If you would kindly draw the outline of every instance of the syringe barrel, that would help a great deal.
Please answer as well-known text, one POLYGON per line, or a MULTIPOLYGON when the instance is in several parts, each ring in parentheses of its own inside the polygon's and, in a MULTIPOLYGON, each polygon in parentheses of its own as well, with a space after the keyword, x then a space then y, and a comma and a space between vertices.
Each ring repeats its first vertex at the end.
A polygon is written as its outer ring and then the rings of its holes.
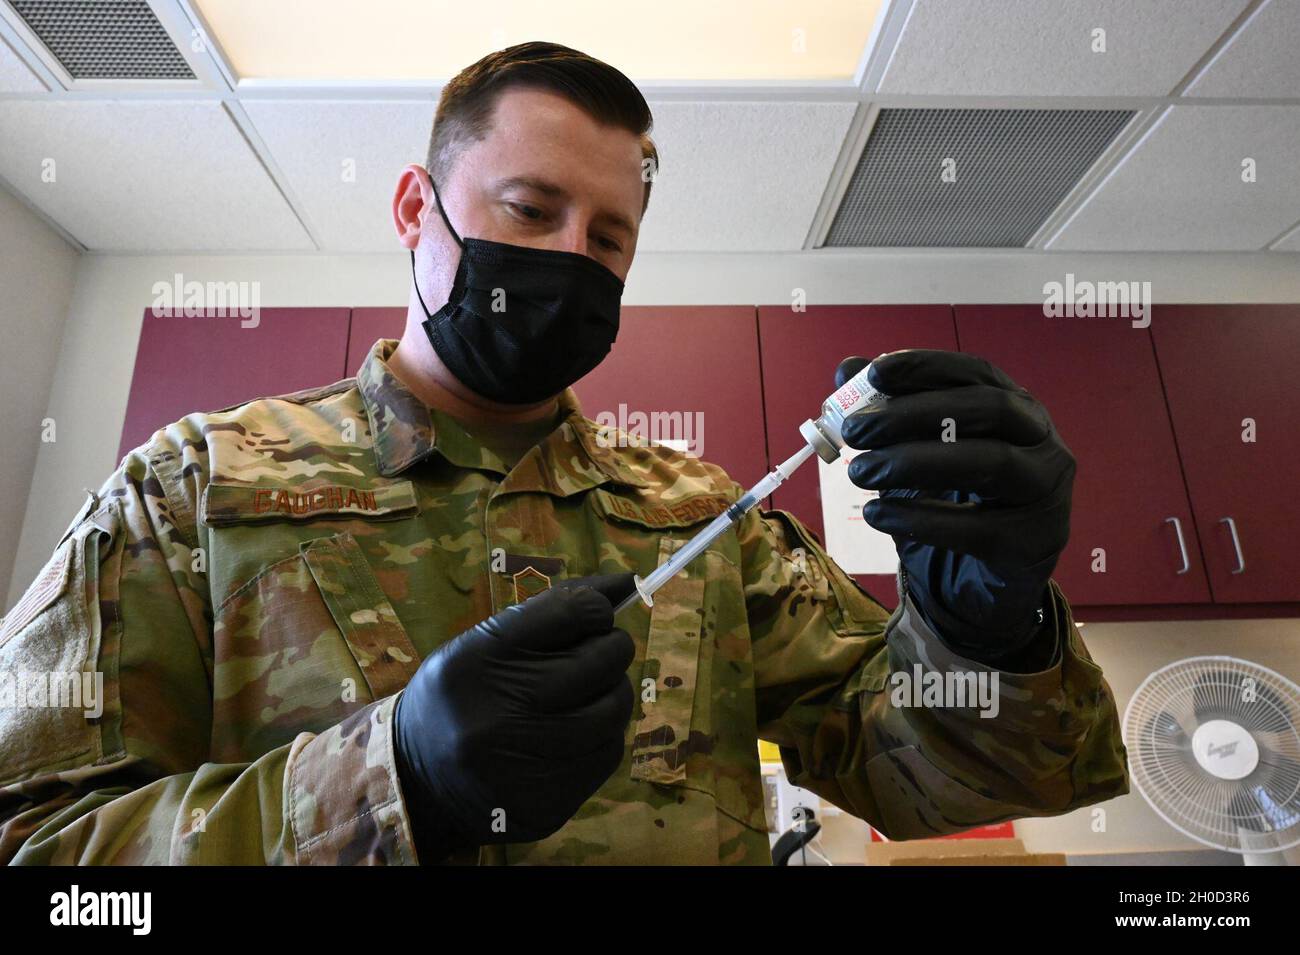
POLYGON ((730 509, 720 515, 673 554, 671 558, 645 578, 640 589, 643 595, 654 593, 664 583, 704 550, 715 540, 729 529, 734 520, 730 509))
POLYGON ((739 502, 743 511, 748 511, 752 505, 772 494, 784 479, 782 475, 774 470, 761 479, 739 502))
POLYGON ((829 397, 822 406, 822 414, 818 419, 805 421, 800 428, 801 435, 823 460, 831 464, 837 460, 844 445, 841 431, 845 418, 872 403, 884 401, 888 397, 870 385, 868 379, 869 363, 829 397))
POLYGON ((763 478, 702 530, 689 540, 666 561, 645 578, 635 577, 636 590, 615 608, 617 613, 634 603, 638 596, 648 606, 653 605, 652 596, 667 580, 680 571, 760 501, 774 491, 790 473, 810 457, 811 449, 805 446, 763 478))

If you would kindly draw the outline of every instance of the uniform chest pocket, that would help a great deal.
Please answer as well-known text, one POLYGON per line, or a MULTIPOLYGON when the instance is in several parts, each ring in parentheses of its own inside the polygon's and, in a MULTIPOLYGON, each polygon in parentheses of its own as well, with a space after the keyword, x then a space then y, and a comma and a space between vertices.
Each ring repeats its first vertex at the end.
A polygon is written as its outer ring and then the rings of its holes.
POLYGON ((299 732, 325 730, 369 702, 401 690, 419 665, 419 658, 355 538, 349 532, 302 541, 296 553, 271 564, 229 596, 217 610, 214 628, 214 693, 213 758, 219 761, 245 761, 292 740, 299 732))

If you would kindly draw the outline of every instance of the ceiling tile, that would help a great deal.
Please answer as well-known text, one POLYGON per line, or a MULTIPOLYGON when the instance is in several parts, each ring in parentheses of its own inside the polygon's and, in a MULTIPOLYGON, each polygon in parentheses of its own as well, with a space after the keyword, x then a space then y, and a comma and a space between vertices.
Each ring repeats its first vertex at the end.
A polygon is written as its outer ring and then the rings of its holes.
POLYGON ((1002 0, 916 0, 879 89, 889 94, 1012 95, 1123 95, 1164 96, 1178 84, 1246 6, 1247 0, 1038 0, 1013 4, 1002 0), (1093 52, 1093 30, 1105 29, 1105 52, 1093 52))
POLYGON ((1188 95, 1210 97, 1300 97, 1300 4, 1300 0, 1271 0, 1256 12, 1189 88, 1188 95))
POLYGON ((0 36, 0 92, 8 93, 37 92, 45 92, 45 87, 33 72, 8 44, 4 38, 0 36))
POLYGON ((1272 251, 1300 252, 1300 228, 1297 228, 1289 234, 1283 237, 1281 241, 1272 247, 1272 251))
POLYGON ((1295 157, 1300 154, 1300 106, 1200 107, 1174 107, 1117 169, 1101 185, 1049 245, 1054 250, 1103 250, 1220 251, 1260 249, 1300 219, 1300 177, 1295 176, 1295 157), (1243 160, 1254 159, 1255 182, 1243 182, 1243 160))
POLYGON ((854 103, 744 102, 710 103, 652 102, 655 119, 653 134, 662 160, 638 243, 638 251, 772 251, 801 249, 854 114, 854 103))
MULTIPOLYGON (((853 103, 702 103, 652 102, 655 121, 653 132, 662 163, 638 244, 638 251, 745 251, 801 248, 854 111, 853 103)), ((391 251, 396 249, 390 210, 395 179, 405 163, 423 162, 434 111, 433 102, 247 101, 243 105, 327 251, 391 251), (355 160, 356 182, 345 182, 342 175, 344 161, 355 160)))
POLYGON ((0 175, 91 251, 257 251, 314 249, 311 240, 223 107, 216 101, 65 100, 17 101, 0 101, 0 175), (42 172, 52 159, 56 179, 44 182, 42 172))
POLYGON ((377 252, 398 250, 391 214, 393 192, 400 169, 408 163, 424 161, 436 104, 431 101, 329 101, 247 100, 242 104, 326 252, 377 252))

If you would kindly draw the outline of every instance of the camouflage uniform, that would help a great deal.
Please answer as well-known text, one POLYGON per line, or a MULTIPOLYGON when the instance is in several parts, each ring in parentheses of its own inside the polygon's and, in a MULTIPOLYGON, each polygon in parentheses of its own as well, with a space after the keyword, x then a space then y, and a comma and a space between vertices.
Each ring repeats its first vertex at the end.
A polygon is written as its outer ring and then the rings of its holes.
MULTIPOLYGON (((355 380, 179 420, 134 451, 78 515, 34 586, 0 625, 0 671, 103 671, 103 714, 90 720, 73 708, 0 707, 0 859, 29 863, 415 863, 417 859, 395 770, 391 727, 395 700, 424 655, 468 627, 556 579, 631 570, 646 574, 742 491, 720 468, 598 428, 565 392, 560 425, 511 469, 445 414, 425 408, 387 369, 394 342, 380 341, 355 380)), ((924 837, 1017 816, 1057 814, 1128 791, 1114 698, 1073 627, 1066 599, 1052 583, 1055 665, 1033 674, 1002 673, 999 718, 982 720, 973 708, 907 708, 892 706, 887 680, 894 670, 988 670, 945 649, 906 598, 892 617, 853 583, 790 514, 754 511, 656 595, 653 609, 638 605, 619 616, 638 648, 629 675, 638 698, 620 768, 560 831, 543 841, 473 850, 460 859, 488 863, 770 863, 755 738, 778 743, 790 778, 897 838, 924 837)))

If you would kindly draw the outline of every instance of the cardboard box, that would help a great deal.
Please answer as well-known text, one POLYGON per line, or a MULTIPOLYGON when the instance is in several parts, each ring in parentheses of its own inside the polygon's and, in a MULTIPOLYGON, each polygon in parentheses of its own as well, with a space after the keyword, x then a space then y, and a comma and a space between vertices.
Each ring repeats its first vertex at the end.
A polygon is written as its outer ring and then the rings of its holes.
POLYGON ((869 843, 866 849, 866 865, 901 865, 976 866, 999 865, 1036 866, 1066 864, 1064 853, 1026 853, 1021 839, 928 839, 920 840, 869 843))

